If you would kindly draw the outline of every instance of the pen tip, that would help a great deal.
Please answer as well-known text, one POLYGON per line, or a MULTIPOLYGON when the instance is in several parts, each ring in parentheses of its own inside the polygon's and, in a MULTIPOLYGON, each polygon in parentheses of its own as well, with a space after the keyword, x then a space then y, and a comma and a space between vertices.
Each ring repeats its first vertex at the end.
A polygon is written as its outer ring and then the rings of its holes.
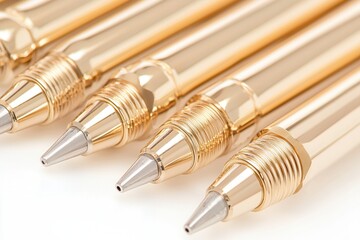
POLYGON ((228 213, 228 205, 226 201, 222 195, 216 192, 209 192, 205 198, 201 203, 187 222, 184 226, 184 230, 188 233, 191 234, 196 232, 209 226, 225 219, 228 213))
POLYGON ((49 166, 63 161, 83 154, 88 150, 88 142, 86 137, 84 133, 79 129, 75 127, 72 127, 67 130, 67 132, 53 144, 41 158, 41 163, 45 166, 49 166))
POLYGON ((128 170, 120 179, 117 183, 116 188, 121 192, 125 192, 129 190, 153 181, 157 179, 159 175, 159 171, 157 161, 152 157, 148 155, 141 155, 138 159, 128 170))
POLYGON ((7 108, 3 107, 5 106, 0 105, 0 134, 7 132, 11 130, 13 125, 12 120, 11 114, 10 113, 7 108))

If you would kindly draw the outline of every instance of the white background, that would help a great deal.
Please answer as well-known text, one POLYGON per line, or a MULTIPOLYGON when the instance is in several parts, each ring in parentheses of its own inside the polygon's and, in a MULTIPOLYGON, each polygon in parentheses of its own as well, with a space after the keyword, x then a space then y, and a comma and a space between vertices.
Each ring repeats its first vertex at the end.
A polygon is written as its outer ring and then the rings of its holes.
POLYGON ((247 214, 227 223, 220 223, 189 237, 184 231, 182 226, 204 196, 206 188, 218 175, 226 158, 218 161, 192 175, 178 177, 158 185, 153 184, 122 194, 115 189, 115 183, 136 158, 139 150, 146 143, 136 142, 120 149, 104 151, 85 158, 81 157, 47 168, 42 166, 39 159, 41 155, 63 132, 67 124, 75 116, 74 114, 51 125, 33 128, 14 134, 7 134, 0 136, 0 240, 17 240, 34 239, 38 240, 95 239, 117 240, 122 239, 187 239, 191 240, 202 239, 208 240, 215 239, 229 240, 256 239, 300 239, 360 239, 360 147, 351 152, 312 180, 297 194, 261 212, 247 214))
POLYGON ((0 137, 0 240, 27 239, 49 240, 80 239, 225 239, 325 239, 359 239, 360 207, 360 148, 351 152, 341 160, 313 179, 297 194, 280 203, 273 206, 262 212, 248 214, 226 223, 220 223, 199 233, 189 236, 183 230, 182 226, 204 195, 206 188, 218 174, 224 160, 216 162, 192 175, 179 177, 157 185, 152 184, 123 194, 116 191, 114 184, 135 159, 139 148, 145 144, 138 141, 120 149, 104 151, 86 158, 82 157, 46 168, 40 164, 39 157, 64 130, 66 123, 72 119, 73 115, 51 125, 29 129, 15 134, 6 134, 0 137))

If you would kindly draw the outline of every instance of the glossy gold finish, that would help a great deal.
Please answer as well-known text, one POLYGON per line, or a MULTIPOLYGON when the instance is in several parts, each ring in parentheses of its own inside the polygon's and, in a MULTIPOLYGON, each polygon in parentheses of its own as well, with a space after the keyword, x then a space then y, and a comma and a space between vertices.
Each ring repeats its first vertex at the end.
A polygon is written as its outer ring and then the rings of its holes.
POLYGON ((28 67, 32 60, 39 59, 39 56, 44 55, 44 47, 55 41, 79 27, 112 10, 124 3, 126 0, 78 0, 74 1, 48 0, 35 0, 31 1, 23 1, 10 6, 0 13, 0 81, 11 79, 16 74, 28 67))
POLYGON ((181 39, 177 40, 155 53, 148 56, 142 61, 126 68, 116 74, 108 84, 94 97, 90 100, 84 112, 79 115, 71 125, 80 128, 88 137, 89 146, 87 154, 102 149, 115 146, 119 147, 133 140, 146 137, 156 129, 184 103, 184 97, 197 87, 241 60, 274 41, 317 17, 338 4, 341 1, 293 1, 282 0, 278 1, 243 1, 209 21, 195 27, 181 39))
MULTIPOLYGON (((194 2, 190 0, 180 1, 167 1, 153 0, 151 1, 132 1, 121 8, 115 13, 83 32, 76 35, 59 46, 49 54, 16 78, 16 82, 13 86, 2 98, 3 105, 7 106, 13 117, 13 127, 11 131, 14 132, 36 124, 49 123, 71 111, 84 101, 88 95, 92 93, 105 83, 101 76, 124 61, 164 39, 172 34, 230 4, 233 0, 219 1, 215 0, 194 2), (27 100, 26 96, 37 96, 40 88, 43 95, 41 99, 47 99, 40 102, 31 98, 27 100), (37 87, 25 87, 30 91, 19 94, 18 89, 24 90, 24 85, 33 85, 37 87), (43 109, 40 111, 24 111, 31 108, 36 109, 43 109)), ((39 36, 44 35, 39 31, 39 36)))
POLYGON ((255 140, 237 154, 228 162, 219 178, 210 186, 209 191, 215 191, 225 196, 230 209, 227 219, 248 211, 261 210, 288 197, 301 189, 304 180, 310 172, 313 176, 320 169, 332 163, 343 156, 345 152, 341 149, 349 149, 348 145, 354 147, 360 144, 360 138, 356 137, 360 132, 360 66, 331 86, 297 108, 292 112, 260 132, 255 140), (313 164, 318 166, 313 170, 313 164), (252 201, 243 201, 249 199, 252 201))
MULTIPOLYGON (((273 121, 277 119, 315 93, 312 88, 333 73, 360 57, 360 2, 353 1, 345 4, 298 33, 290 37, 224 79, 194 97, 184 109, 175 115, 161 127, 159 131, 142 152, 153 156, 159 160, 159 168, 161 172, 158 182, 180 174, 191 173, 229 151, 233 148, 242 146, 250 141, 258 131, 273 121)), ((326 85, 320 85, 323 89, 326 85)))

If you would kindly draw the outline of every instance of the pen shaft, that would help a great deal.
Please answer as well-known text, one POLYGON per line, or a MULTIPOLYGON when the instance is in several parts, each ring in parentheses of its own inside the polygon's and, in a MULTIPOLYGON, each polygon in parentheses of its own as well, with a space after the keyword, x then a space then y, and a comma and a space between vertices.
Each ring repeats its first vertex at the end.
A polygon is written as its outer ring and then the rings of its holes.
POLYGON ((120 63, 181 29, 190 24, 231 3, 234 0, 228 0, 220 2, 212 0, 210 1, 193 1, 189 0, 179 1, 168 1, 155 0, 151 1, 139 1, 135 2, 97 27, 78 35, 70 41, 63 44, 54 50, 62 53, 75 62, 81 72, 84 76, 87 95, 91 94, 96 89, 105 83, 98 81, 101 74, 116 66, 120 63))
POLYGON ((97 16, 99 16, 124 3, 125 0, 114 1, 112 0, 81 0, 71 1, 54 0, 50 1, 24 1, 16 4, 6 9, 5 11, 16 18, 21 19, 20 21, 30 29, 37 46, 41 47, 55 40, 74 29, 93 19, 97 16))
POLYGON ((198 31, 174 45, 150 56, 150 59, 162 62, 171 67, 176 74, 175 79, 179 95, 184 95, 206 80, 222 71, 224 65, 229 65, 238 61, 238 59, 242 59, 257 51, 282 36, 295 30, 312 20, 327 8, 336 2, 310 1, 295 2, 289 1, 279 0, 277 1, 246 1, 223 14, 221 14, 210 21, 198 31), (304 17, 305 13, 308 13, 308 9, 312 9, 311 14, 304 17), (214 50, 209 51, 209 46, 214 50))

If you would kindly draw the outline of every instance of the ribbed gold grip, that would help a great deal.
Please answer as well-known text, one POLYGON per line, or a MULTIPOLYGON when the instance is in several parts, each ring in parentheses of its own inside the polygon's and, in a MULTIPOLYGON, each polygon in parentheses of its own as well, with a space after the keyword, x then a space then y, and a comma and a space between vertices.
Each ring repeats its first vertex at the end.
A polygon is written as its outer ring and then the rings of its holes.
POLYGON ((294 148, 284 139, 272 133, 267 133, 256 140, 241 150, 238 154, 234 156, 233 160, 241 164, 244 164, 251 168, 257 175, 262 184, 264 192, 262 203, 255 210, 261 210, 295 193, 302 181, 303 177, 301 162, 294 148))
POLYGON ((103 101, 108 103, 113 106, 113 107, 119 115, 123 124, 122 123, 123 133, 123 137, 117 147, 121 146, 143 135, 146 130, 147 130, 150 119, 150 115, 144 100, 135 86, 125 81, 121 80, 113 79, 92 98, 91 102, 98 101, 103 101))
POLYGON ((187 172, 190 173, 201 167, 206 165, 219 156, 225 151, 229 143, 230 137, 230 131, 224 113, 213 104, 199 98, 198 100, 191 103, 178 113, 173 116, 164 126, 163 128, 174 127, 182 132, 187 138, 193 148, 193 152, 195 153, 193 167, 187 172))
POLYGON ((22 74, 17 77, 16 81, 27 80, 35 83, 42 88, 43 91, 47 98, 50 112, 46 122, 49 123, 68 113, 84 101, 85 95, 85 84, 80 71, 72 61, 64 56, 58 55, 54 53, 45 57, 32 66, 22 74))

